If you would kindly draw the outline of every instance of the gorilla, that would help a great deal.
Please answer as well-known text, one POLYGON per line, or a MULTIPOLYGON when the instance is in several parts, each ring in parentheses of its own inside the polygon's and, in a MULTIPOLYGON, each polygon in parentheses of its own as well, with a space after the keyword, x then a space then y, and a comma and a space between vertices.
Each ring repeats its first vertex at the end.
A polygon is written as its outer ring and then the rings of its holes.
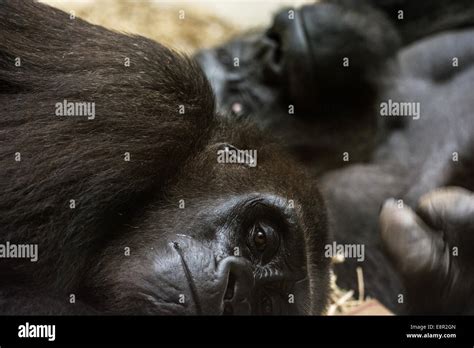
MULTIPOLYGON (((359 2, 331 0, 278 15, 270 30, 239 38, 219 48, 198 54, 196 62, 145 38, 116 33, 85 22, 53 8, 31 1, 7 0, 0 3, 0 193, 0 237, 0 314, 322 314, 327 304, 330 264, 324 248, 332 242, 366 245, 365 269, 367 292, 398 313, 465 313, 474 310, 469 295, 474 289, 472 268, 474 217, 472 178, 473 101, 467 92, 472 86, 472 30, 474 7, 466 1, 413 5, 403 1, 359 2), (385 117, 376 106, 401 102, 420 107, 411 118, 385 117), (232 67, 235 49, 239 52, 238 70, 232 67), (37 246, 37 259, 27 256, 37 246)), ((356 259, 334 267, 342 286, 354 287, 356 259)))
POLYGON ((271 134, 317 178, 328 210, 332 238, 341 245, 365 245, 365 259, 361 264, 352 257, 335 266, 338 284, 344 288, 357 289, 356 266, 364 269, 365 294, 378 299, 395 313, 436 314, 473 314, 473 279, 474 187, 474 102, 470 92, 474 86, 474 4, 470 1, 413 1, 395 0, 363 1, 328 0, 296 9, 286 9, 276 14, 270 29, 244 35, 214 49, 203 50, 196 56, 213 86, 220 114, 232 119, 253 121, 263 133, 271 134), (232 65, 234 57, 239 57, 238 66, 232 65))
POLYGON ((204 74, 195 62, 143 37, 123 35, 70 17, 67 13, 33 1, 7 0, 0 4, 0 28, 1 200, 0 314, 299 314, 322 313, 327 301, 330 260, 322 254, 328 235, 325 207, 315 183, 277 144, 250 124, 220 121, 214 109, 214 96, 204 74), (251 161, 233 161, 231 155, 246 150, 258 151, 251 161), (26 252, 35 245, 38 253, 36 261, 26 252), (218 161, 223 153, 230 155, 229 161, 218 161))

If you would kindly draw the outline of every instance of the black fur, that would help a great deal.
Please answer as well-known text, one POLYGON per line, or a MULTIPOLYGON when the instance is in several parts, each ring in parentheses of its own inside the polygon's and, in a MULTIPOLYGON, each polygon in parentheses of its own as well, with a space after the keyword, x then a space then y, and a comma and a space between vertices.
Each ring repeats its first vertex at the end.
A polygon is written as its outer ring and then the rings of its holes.
MULTIPOLYGON (((0 3, 0 242, 39 244, 39 260, 35 263, 23 260, 0 260, 0 313, 31 313, 136 312, 156 313, 148 302, 141 308, 131 299, 144 287, 148 287, 141 278, 135 282, 121 272, 128 272, 126 261, 116 257, 129 244, 136 251, 149 239, 151 249, 156 238, 183 232, 177 228, 179 222, 189 229, 204 229, 203 233, 194 237, 204 242, 212 229, 194 216, 221 199, 239 194, 271 194, 296 200, 299 230, 304 235, 295 243, 304 247, 301 257, 306 257, 313 297, 301 298, 302 307, 305 313, 321 312, 325 305, 328 280, 328 260, 322 257, 322 248, 327 237, 325 211, 315 187, 301 189, 300 181, 305 175, 260 133, 245 125, 226 124, 215 119, 214 98, 207 80, 196 63, 148 39, 116 33, 78 19, 70 19, 68 14, 45 5, 29 1, 9 0, 0 3), (239 148, 259 149, 259 165, 255 170, 233 165, 216 165, 216 143, 228 142, 239 148), (95 102, 96 119, 61 117, 55 116, 55 104, 64 101, 95 102), (82 306, 66 306, 70 292, 76 294, 82 306), (177 207, 180 198, 186 198, 188 209, 182 212, 177 207), (68 207, 71 199, 76 201, 75 210, 68 207), (21 153, 21 162, 14 161, 16 152, 21 153), (124 161, 125 152, 130 152, 130 162, 124 161), (21 66, 15 66, 15 58, 21 58, 21 66), (130 67, 125 66, 125 58, 130 58, 130 67)), ((131 258, 136 277, 145 268, 150 248, 131 258)), ((224 257, 229 251, 223 249, 217 257, 224 257)))
POLYGON ((1 120, 1 220, 3 239, 42 243, 44 256, 39 262, 44 265, 37 274, 40 279, 61 281, 61 286, 73 286, 75 270, 88 261, 83 252, 90 252, 134 210, 153 194, 178 171, 179 167, 202 146, 213 122, 213 96, 204 77, 192 62, 147 39, 116 34, 78 19, 70 20, 65 12, 27 1, 6 1, 0 6, 1 38, 0 50, 1 120), (98 116, 94 121, 55 117, 55 103, 65 100, 96 102, 98 116), (70 199, 75 199, 79 207, 75 210, 67 209, 70 199), (14 162, 14 152, 21 152, 22 162, 14 162), (186 118, 179 114, 179 104, 186 107, 186 118), (125 152, 131 152, 132 162, 123 161, 125 152), (131 67, 124 67, 125 56, 131 59, 131 67), (15 67, 15 57, 21 58, 21 67, 15 67), (59 258, 57 249, 67 249, 59 258))

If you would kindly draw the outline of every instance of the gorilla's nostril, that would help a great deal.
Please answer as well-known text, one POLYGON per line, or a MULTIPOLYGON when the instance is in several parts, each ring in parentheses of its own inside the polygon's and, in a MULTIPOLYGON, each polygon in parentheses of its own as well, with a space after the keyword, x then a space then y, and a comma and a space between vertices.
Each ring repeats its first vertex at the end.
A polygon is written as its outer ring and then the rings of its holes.
POLYGON ((225 300, 230 300, 234 297, 235 287, 235 277, 233 273, 230 273, 229 277, 226 291, 224 297, 225 300))
POLYGON ((251 310, 249 300, 252 294, 254 283, 254 279, 251 264, 243 258, 230 256, 223 260, 219 265, 221 281, 225 282, 226 286, 222 297, 223 305, 223 315, 240 314, 250 314, 251 310))

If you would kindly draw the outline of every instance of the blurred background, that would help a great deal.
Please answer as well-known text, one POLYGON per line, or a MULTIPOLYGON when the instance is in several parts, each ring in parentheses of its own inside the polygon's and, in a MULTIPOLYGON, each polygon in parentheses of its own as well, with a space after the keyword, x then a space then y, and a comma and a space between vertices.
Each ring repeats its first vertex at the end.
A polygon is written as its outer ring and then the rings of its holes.
POLYGON ((44 2, 80 17, 92 23, 101 25, 118 31, 143 35, 160 42, 179 51, 191 53, 198 48, 211 47, 226 40, 236 33, 251 29, 269 25, 271 21, 273 14, 283 7, 294 7, 307 3, 315 2, 312 0, 262 0, 258 1, 238 0, 205 0, 195 1, 147 0, 40 0, 44 2))

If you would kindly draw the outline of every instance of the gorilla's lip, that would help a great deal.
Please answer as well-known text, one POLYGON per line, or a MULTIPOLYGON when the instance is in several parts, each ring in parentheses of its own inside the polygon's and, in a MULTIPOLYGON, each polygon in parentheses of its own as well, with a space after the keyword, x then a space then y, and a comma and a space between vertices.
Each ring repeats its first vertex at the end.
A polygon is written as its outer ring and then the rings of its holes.
POLYGON ((201 316, 202 312, 201 304, 200 302, 197 289, 190 271, 182 253, 182 251, 180 247, 178 241, 177 243, 176 241, 172 243, 173 247, 176 251, 179 256, 184 272, 187 282, 189 286, 191 295, 196 307, 196 314, 201 316))

